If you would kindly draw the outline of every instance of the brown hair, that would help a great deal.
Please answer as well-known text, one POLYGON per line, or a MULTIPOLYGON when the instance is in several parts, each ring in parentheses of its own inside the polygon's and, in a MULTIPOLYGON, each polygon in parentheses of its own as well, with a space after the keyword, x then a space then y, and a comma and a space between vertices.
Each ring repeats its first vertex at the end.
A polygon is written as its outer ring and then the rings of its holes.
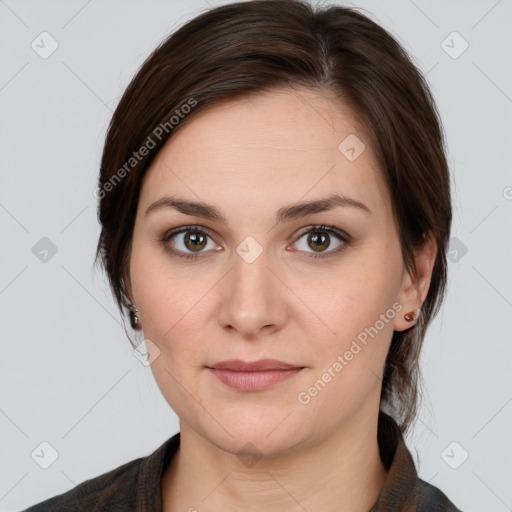
POLYGON ((213 8, 187 22, 153 51, 126 89, 112 118, 106 138, 96 194, 99 198, 98 215, 101 226, 95 261, 100 257, 121 314, 128 306, 127 285, 132 236, 141 182, 152 160, 170 136, 204 109, 242 96, 284 86, 302 86, 334 94, 351 109, 366 129, 390 194, 406 269, 415 273, 414 249, 425 243, 424 235, 433 236, 438 249, 430 286, 418 323, 408 330, 394 333, 384 369, 380 408, 388 408, 405 432, 416 415, 419 392, 419 353, 428 325, 437 313, 444 297, 447 273, 446 252, 452 218, 449 174, 445 153, 445 143, 438 112, 426 81, 398 42, 384 29, 356 9, 339 6, 313 7, 301 0, 253 0, 213 8))

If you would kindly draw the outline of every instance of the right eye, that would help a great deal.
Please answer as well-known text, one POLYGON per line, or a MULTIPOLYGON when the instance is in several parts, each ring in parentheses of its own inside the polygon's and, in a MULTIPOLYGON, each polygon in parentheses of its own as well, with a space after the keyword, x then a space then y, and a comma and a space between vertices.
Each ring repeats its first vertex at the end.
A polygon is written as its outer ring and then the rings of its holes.
POLYGON ((170 252, 178 257, 189 259, 195 259, 201 257, 200 254, 207 252, 202 249, 213 249, 217 247, 210 235, 200 227, 191 225, 192 226, 183 226, 166 233, 160 241, 170 252), (211 242, 208 247, 208 238, 211 242))

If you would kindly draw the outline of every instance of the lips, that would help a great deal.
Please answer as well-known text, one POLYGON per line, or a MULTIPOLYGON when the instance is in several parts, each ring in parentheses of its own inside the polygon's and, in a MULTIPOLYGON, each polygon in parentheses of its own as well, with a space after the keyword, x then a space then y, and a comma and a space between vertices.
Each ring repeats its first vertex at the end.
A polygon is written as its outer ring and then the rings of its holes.
POLYGON ((286 380, 294 376, 305 368, 277 360, 267 359, 263 359, 255 362, 247 362, 240 360, 236 360, 224 361, 207 367, 211 373, 215 375, 221 382, 230 387, 242 391, 261 391, 286 380))
POLYGON ((284 370, 299 369, 303 367, 286 363, 278 360, 270 359, 263 359, 249 363, 239 359, 235 359, 217 363, 207 368, 243 372, 279 370, 284 370))

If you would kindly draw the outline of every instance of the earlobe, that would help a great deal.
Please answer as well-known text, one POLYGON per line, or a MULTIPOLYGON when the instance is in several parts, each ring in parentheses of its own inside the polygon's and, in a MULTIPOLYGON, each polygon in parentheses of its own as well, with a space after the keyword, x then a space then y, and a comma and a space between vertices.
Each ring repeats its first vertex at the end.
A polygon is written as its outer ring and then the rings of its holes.
POLYGON ((137 307, 133 304, 130 304, 129 310, 130 321, 131 327, 135 330, 141 330, 142 328, 138 314, 137 316, 138 311, 137 307))
POLYGON ((416 309, 410 310, 402 316, 397 316, 394 323, 393 327, 394 331, 404 331, 408 329, 417 325, 419 319, 421 315, 421 309, 416 309))

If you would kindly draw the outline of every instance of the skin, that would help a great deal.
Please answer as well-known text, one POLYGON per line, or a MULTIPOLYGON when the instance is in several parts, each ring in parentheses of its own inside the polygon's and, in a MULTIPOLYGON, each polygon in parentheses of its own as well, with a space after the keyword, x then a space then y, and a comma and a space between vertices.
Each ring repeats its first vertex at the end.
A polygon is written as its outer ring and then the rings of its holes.
POLYGON ((129 297, 138 308, 144 335, 161 350, 151 366, 157 385, 180 420, 181 446, 161 479, 164 511, 264 510, 269 511, 367 511, 375 504, 388 474, 380 459, 377 441, 377 425, 382 372, 394 329, 400 332, 413 326, 403 318, 405 313, 419 309, 427 294, 437 248, 429 239, 416 258, 418 273, 415 280, 405 270, 390 200, 368 140, 351 111, 328 93, 302 88, 275 90, 232 101, 200 113, 177 131, 155 158, 144 179, 138 204, 129 268, 129 297), (265 390, 250 392, 235 390, 220 382, 205 366, 235 358, 251 361, 269 357, 305 367, 300 373, 265 390), (298 394, 309 389, 365 329, 373 324, 397 302, 402 308, 328 383, 308 404, 298 402, 298 394), (274 215, 283 206, 325 197, 336 192, 366 204, 371 213, 352 207, 340 207, 277 224, 274 215), (215 205, 226 216, 226 223, 185 214, 169 207, 144 214, 149 205, 163 197, 172 195, 215 205), (195 255, 194 246, 181 233, 163 244, 159 242, 170 229, 192 224, 209 231, 196 261, 173 256, 164 246, 195 255), (316 224, 334 225, 352 237, 348 245, 329 234, 330 246, 318 249, 308 238, 316 224), (348 160, 337 147, 350 134, 355 134, 367 147, 355 161, 348 160), (250 264, 235 251, 248 235, 258 242, 263 252, 250 264), (323 259, 310 257, 319 253, 331 254, 323 259))

